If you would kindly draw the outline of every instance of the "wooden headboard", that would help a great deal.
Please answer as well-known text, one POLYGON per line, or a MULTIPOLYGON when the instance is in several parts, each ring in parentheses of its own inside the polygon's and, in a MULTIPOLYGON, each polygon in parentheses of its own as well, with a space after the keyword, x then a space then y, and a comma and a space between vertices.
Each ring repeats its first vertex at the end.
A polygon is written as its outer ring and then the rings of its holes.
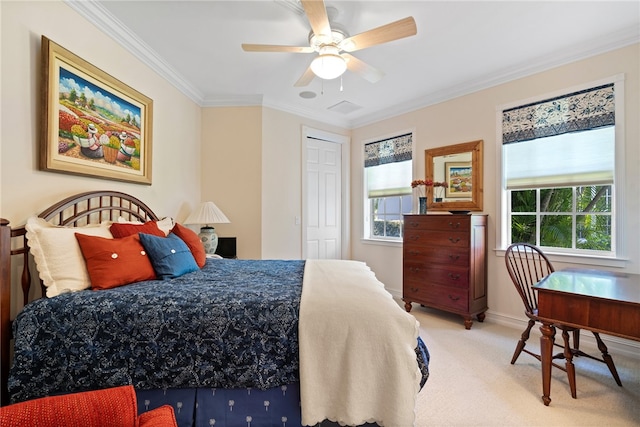
MULTIPOLYGON (((24 306, 28 303, 32 282, 32 275, 29 268, 29 250, 27 244, 25 225, 12 229, 8 220, 0 219, 0 382, 0 404, 5 405, 9 403, 9 398, 7 385, 10 365, 10 349, 12 334, 11 317, 12 285, 11 270, 12 257, 22 258, 22 266, 19 282, 21 287, 17 291, 22 293, 22 302, 24 306)), ((55 204, 41 212, 38 216, 55 225, 66 226, 80 226, 99 223, 103 221, 117 221, 120 216, 127 220, 147 221, 160 219, 148 206, 138 199, 125 193, 112 191, 95 191, 77 194, 69 197, 55 204)))

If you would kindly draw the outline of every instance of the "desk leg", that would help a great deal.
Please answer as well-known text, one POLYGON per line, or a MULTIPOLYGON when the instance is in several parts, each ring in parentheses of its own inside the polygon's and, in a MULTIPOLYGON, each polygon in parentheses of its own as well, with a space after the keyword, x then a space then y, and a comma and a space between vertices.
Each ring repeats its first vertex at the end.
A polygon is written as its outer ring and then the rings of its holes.
POLYGON ((547 407, 551 401, 550 396, 551 372, 552 368, 553 348, 554 343, 555 329, 551 324, 542 321, 542 325, 540 328, 542 335, 540 339, 542 371, 542 377, 543 393, 542 400, 547 407))
POLYGON ((565 358, 565 367, 569 382, 572 398, 576 399, 576 388, 575 367, 572 361, 573 357, 573 353, 570 346, 569 335, 566 329, 563 329, 562 334, 563 339, 564 343, 564 349, 563 353, 565 358))

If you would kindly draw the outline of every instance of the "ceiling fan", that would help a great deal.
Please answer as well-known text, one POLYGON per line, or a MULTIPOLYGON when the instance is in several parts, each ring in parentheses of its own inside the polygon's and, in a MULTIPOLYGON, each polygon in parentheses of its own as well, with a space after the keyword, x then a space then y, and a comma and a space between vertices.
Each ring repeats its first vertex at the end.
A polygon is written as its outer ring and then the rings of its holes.
POLYGON ((323 79, 333 79, 342 75, 347 69, 374 83, 380 80, 383 76, 383 72, 349 54, 359 50, 403 38, 415 35, 417 30, 414 18, 409 17, 351 36, 336 25, 331 26, 327 10, 322 0, 300 0, 312 28, 309 37, 309 46, 291 46, 256 44, 242 44, 243 50, 249 52, 265 52, 318 53, 307 69, 294 85, 297 87, 306 86, 317 76, 323 79))

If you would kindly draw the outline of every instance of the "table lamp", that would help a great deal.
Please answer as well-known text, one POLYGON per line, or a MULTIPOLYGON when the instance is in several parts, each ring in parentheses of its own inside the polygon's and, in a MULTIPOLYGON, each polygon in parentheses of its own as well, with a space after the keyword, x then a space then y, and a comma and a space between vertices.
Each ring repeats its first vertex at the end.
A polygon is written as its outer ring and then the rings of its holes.
POLYGON ((204 246, 206 254, 209 255, 215 254, 218 244, 218 238, 214 228, 209 224, 224 223, 231 223, 225 215, 213 202, 209 201, 200 204, 197 209, 190 214, 185 221, 185 224, 204 224, 198 235, 204 246))

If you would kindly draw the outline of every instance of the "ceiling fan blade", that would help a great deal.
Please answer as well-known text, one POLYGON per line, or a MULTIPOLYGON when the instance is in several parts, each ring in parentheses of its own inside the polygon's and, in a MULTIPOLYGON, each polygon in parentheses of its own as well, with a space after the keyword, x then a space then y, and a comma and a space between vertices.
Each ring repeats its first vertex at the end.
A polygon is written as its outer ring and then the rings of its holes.
POLYGON ((324 2, 321 0, 300 0, 304 9, 314 34, 317 36, 322 35, 331 36, 331 30, 327 13, 324 2))
POLYGON ((381 80, 384 75, 382 71, 366 63, 347 53, 340 54, 346 61, 348 70, 357 74, 364 78, 366 80, 372 83, 375 83, 381 80))
POLYGON ((255 44, 242 44, 242 50, 249 52, 282 52, 305 53, 310 53, 314 52, 313 48, 307 46, 305 47, 291 46, 273 45, 255 44))
POLYGON ((372 29, 348 38, 343 41, 340 46, 343 51, 352 52, 376 45, 411 36, 417 34, 417 29, 415 21, 413 17, 409 17, 372 29))
POLYGON ((294 87, 301 87, 306 86, 314 79, 315 75, 311 69, 312 68, 308 67, 301 77, 298 80, 294 85, 294 87))

